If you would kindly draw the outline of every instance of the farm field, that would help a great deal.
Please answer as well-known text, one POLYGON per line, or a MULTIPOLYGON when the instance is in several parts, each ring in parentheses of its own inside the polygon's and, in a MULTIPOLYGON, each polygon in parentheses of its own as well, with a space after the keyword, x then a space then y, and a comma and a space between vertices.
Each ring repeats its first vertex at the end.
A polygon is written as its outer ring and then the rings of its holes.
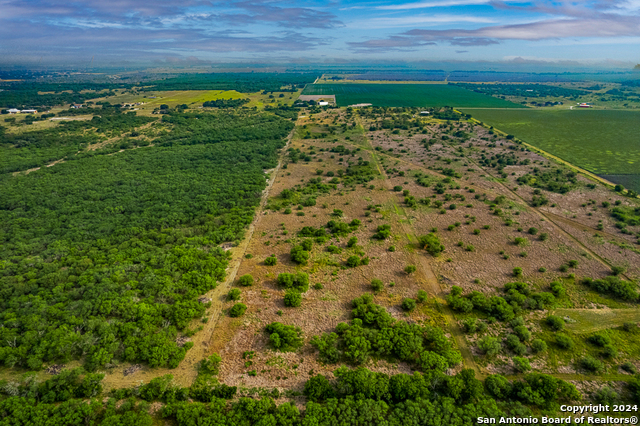
POLYGON ((397 107, 441 107, 445 106, 460 107, 499 108, 522 108, 521 105, 473 92, 450 85, 438 84, 359 84, 339 83, 337 84, 321 84, 307 85, 303 91, 303 95, 326 95, 335 94, 338 106, 347 106, 362 103, 369 103, 374 106, 397 107))
POLYGON ((638 141, 638 132, 640 128, 640 113, 635 111, 607 110, 466 110, 475 118, 502 131, 509 133, 526 142, 589 171, 599 175, 626 175, 617 181, 616 176, 610 176, 613 181, 640 191, 640 182, 636 176, 640 173, 640 145, 638 141))

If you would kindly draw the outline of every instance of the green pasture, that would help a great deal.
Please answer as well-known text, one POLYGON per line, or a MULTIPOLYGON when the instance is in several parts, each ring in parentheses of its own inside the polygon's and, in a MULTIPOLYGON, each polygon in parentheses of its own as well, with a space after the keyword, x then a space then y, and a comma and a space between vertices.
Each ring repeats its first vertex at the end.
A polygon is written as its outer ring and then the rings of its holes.
MULTIPOLYGON (((475 118, 502 131, 509 133, 526 142, 580 167, 599 175, 640 175, 640 111, 612 110, 588 110, 580 109, 550 110, 536 109, 504 110, 465 110, 475 118)), ((638 182, 638 179, 628 179, 629 183, 638 182)))
POLYGON ((340 84, 315 84, 307 85, 302 95, 328 95, 335 94, 338 106, 347 106, 360 103, 369 103, 375 106, 398 107, 441 107, 445 106, 458 107, 503 108, 522 108, 522 106, 511 102, 470 91, 453 85, 434 84, 360 84, 338 83, 340 84))

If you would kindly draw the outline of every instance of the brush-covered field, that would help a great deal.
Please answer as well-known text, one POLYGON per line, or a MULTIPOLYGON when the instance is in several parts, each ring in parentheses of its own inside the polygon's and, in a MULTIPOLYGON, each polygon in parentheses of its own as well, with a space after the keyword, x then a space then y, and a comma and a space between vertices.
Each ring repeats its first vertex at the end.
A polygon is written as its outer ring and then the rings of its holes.
POLYGON ((347 106, 362 103, 369 103, 375 106, 398 107, 441 107, 445 106, 460 107, 493 108, 523 108, 517 104, 474 92, 454 86, 442 84, 358 84, 340 83, 338 84, 317 84, 307 85, 303 92, 304 95, 328 95, 335 94, 338 106, 347 106))
POLYGON ((622 175, 626 176, 624 185, 636 190, 640 190, 640 182, 637 176, 640 170, 640 146, 638 134, 640 127, 640 112, 615 110, 542 110, 525 109, 521 110, 465 110, 475 118, 550 153, 576 165, 599 175, 622 175))

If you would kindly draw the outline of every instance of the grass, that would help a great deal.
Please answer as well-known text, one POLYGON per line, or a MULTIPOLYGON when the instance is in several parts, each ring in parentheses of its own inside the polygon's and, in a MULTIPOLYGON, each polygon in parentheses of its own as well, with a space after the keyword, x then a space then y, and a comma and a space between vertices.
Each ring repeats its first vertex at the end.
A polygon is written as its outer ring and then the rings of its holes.
MULTIPOLYGON (((624 184, 630 188, 640 191, 640 145, 638 145, 637 127, 640 120, 640 111, 604 110, 527 110, 467 110, 475 118, 502 131, 509 133, 528 143, 577 166, 599 175, 626 175, 624 184)), ((615 182, 617 176, 608 176, 615 182)))
POLYGON ((567 330, 576 332, 587 333, 609 328, 619 327, 628 322, 640 322, 640 311, 636 308, 627 308, 625 309, 558 309, 554 311, 554 315, 571 318, 574 322, 567 322, 565 326, 567 330))
POLYGON ((375 106, 400 107, 441 107, 445 106, 460 107, 503 108, 522 108, 521 105, 473 92, 455 86, 439 84, 360 84, 342 83, 340 84, 323 84, 307 85, 303 92, 304 95, 326 95, 335 94, 338 106, 346 106, 361 103, 370 103, 375 106))
MULTIPOLYGON (((602 348, 587 342, 587 338, 594 332, 585 329, 575 330, 568 328, 572 324, 567 323, 564 331, 557 333, 550 331, 545 325, 542 332, 534 333, 533 338, 539 338, 546 341, 548 345, 548 351, 542 354, 541 358, 546 358, 549 366, 553 369, 563 365, 571 365, 575 367, 577 362, 588 355, 600 360, 604 363, 606 371, 601 374, 588 373, 588 376, 605 377, 609 374, 616 374, 618 366, 626 360, 636 360, 640 354, 640 340, 638 334, 631 334, 620 329, 602 328, 598 332, 611 338, 611 344, 618 349, 619 353, 618 357, 611 359, 602 358, 602 348), (556 334, 563 334, 568 336, 574 341, 574 347, 568 350, 561 349, 556 343, 556 334)), ((585 371, 578 367, 578 373, 585 371)))
POLYGON ((300 89, 297 93, 284 92, 284 97, 280 98, 280 92, 273 92, 273 98, 269 98, 269 94, 262 94, 262 92, 248 93, 241 93, 234 90, 228 91, 216 90, 206 91, 191 90, 187 91, 159 91, 150 93, 143 95, 135 95, 127 92, 119 94, 113 97, 98 99, 105 100, 113 104, 121 103, 144 102, 144 105, 137 107, 143 113, 150 113, 154 108, 158 108, 162 104, 166 104, 172 107, 183 104, 186 104, 193 108, 199 106, 204 102, 217 99, 234 99, 247 98, 251 101, 245 106, 250 107, 256 107, 261 109, 266 105, 276 106, 279 102, 284 105, 290 105, 299 97, 300 89), (155 99, 148 98, 155 95, 155 99))

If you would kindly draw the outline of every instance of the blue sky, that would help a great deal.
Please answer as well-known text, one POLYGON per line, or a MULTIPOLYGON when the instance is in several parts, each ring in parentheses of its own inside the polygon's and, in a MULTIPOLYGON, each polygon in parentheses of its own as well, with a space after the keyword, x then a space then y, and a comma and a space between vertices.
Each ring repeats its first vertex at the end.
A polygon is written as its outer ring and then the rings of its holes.
POLYGON ((88 63, 94 55, 96 64, 143 63, 189 64, 226 62, 343 63, 353 61, 473 61, 529 63, 594 64, 625 67, 640 62, 640 0, 549 1, 449 0, 301 1, 105 0, 0 0, 0 61, 3 65, 44 63, 77 65, 88 63))

